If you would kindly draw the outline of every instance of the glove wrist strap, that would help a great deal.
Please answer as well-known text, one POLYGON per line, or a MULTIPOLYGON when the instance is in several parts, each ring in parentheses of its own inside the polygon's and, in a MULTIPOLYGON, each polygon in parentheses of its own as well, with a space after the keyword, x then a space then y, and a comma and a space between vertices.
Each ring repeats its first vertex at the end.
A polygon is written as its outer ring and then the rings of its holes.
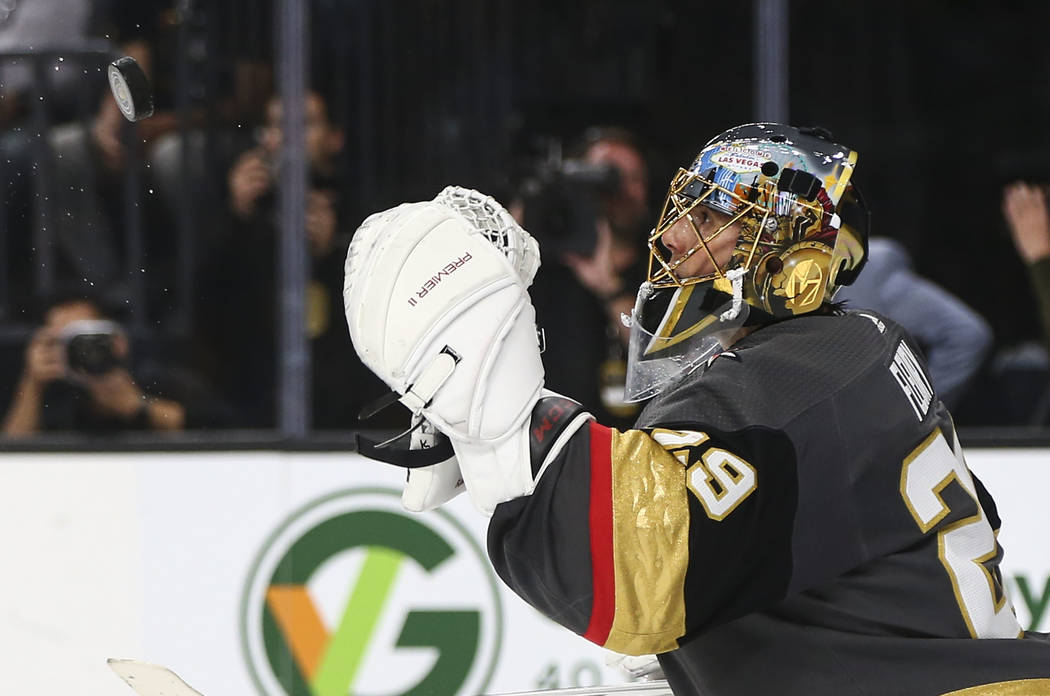
POLYGON ((429 405, 435 393, 448 379, 452 374, 460 357, 446 345, 431 361, 415 381, 398 400, 414 413, 418 413, 429 405))

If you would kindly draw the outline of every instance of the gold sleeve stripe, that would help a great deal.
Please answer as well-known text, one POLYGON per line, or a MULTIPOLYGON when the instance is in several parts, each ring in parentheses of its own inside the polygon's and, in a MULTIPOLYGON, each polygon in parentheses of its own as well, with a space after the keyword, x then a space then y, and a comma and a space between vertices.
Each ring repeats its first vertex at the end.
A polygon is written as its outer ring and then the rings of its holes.
POLYGON ((689 558, 688 547, 689 515, 685 467, 645 432, 633 430, 622 433, 613 430, 611 441, 612 538, 615 580, 615 614, 605 647, 624 654, 662 653, 678 647, 677 639, 685 633, 684 585, 689 558))
POLYGON ((1020 680, 981 685, 967 688, 943 694, 942 696, 1050 696, 1050 679, 1025 679, 1020 680))

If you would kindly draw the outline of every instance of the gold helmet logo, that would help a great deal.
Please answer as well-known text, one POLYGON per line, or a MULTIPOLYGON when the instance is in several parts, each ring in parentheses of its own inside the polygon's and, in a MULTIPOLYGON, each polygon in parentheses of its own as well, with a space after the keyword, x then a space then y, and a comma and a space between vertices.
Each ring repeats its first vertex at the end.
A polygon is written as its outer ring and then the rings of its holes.
POLYGON ((826 271, 830 256, 829 251, 811 242, 807 243, 786 256, 782 270, 769 279, 774 295, 785 299, 784 308, 796 315, 806 313, 817 309, 823 301, 826 282, 826 271))
POLYGON ((811 259, 805 259, 794 268, 784 290, 786 296, 790 298, 786 304, 789 309, 796 312, 803 307, 809 307, 821 295, 820 291, 822 286, 823 274, 820 267, 811 259))

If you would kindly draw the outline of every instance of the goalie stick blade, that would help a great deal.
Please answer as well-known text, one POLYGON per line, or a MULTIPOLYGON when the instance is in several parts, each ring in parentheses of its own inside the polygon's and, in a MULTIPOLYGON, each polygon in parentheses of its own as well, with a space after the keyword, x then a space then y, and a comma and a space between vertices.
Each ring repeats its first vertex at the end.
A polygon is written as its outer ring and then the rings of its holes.
POLYGON ((112 670, 140 696, 203 696, 199 692, 188 685, 174 672, 168 668, 131 659, 124 659, 108 658, 107 663, 112 670))
POLYGON ((508 693, 500 696, 657 696, 674 696, 666 680, 654 680, 608 686, 581 687, 508 693))

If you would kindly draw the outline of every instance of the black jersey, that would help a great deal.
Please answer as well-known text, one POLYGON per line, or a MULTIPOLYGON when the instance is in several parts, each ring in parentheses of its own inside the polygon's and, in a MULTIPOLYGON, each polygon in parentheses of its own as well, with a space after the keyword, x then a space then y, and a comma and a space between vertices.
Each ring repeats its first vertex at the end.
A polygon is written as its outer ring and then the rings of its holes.
POLYGON ((801 317, 767 326, 750 335, 647 405, 634 429, 619 433, 595 423, 577 433, 543 474, 533 495, 499 505, 489 526, 489 552, 498 573, 521 596, 555 620, 600 645, 628 654, 657 653, 677 695, 768 694, 933 696, 988 684, 987 693, 1050 694, 1050 642, 1025 638, 1001 585, 997 513, 989 494, 967 468, 949 415, 934 394, 919 353, 894 323, 871 313, 852 312, 841 315, 801 317))

